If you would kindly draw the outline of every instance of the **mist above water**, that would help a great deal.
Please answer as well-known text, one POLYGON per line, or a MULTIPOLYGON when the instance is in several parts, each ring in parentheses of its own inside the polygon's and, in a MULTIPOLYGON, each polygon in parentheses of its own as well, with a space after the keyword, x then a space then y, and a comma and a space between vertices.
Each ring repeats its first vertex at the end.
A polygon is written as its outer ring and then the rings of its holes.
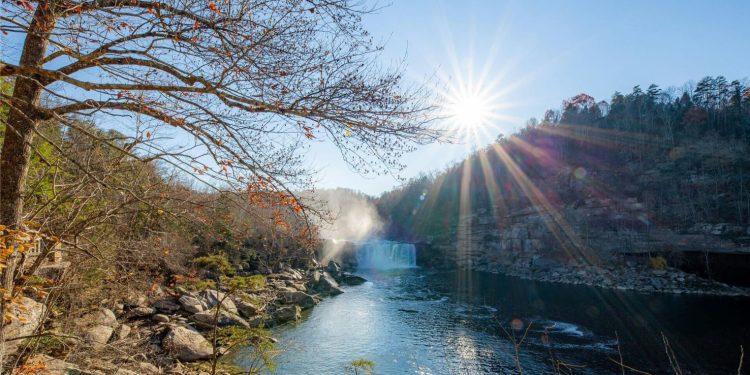
POLYGON ((355 243, 374 238, 382 232, 383 222, 374 204, 368 196, 348 189, 319 190, 315 195, 315 199, 320 207, 329 213, 329 220, 319 222, 321 239, 326 239, 323 251, 323 263, 337 254, 349 243, 355 243))

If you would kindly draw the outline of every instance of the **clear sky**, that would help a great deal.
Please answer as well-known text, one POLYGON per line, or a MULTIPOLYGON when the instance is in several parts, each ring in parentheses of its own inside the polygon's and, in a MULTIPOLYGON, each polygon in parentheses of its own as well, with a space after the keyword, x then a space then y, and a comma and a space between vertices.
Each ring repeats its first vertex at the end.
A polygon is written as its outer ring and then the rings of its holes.
MULTIPOLYGON (((375 14, 365 16, 364 23, 376 38, 387 41, 383 62, 394 62, 406 56, 408 79, 418 81, 435 74, 466 82, 473 77, 474 85, 492 93, 496 115, 491 126, 486 126, 481 136, 457 145, 434 145, 423 147, 403 160, 409 166, 400 175, 407 178, 438 169, 461 159, 474 147, 480 147, 492 142, 499 133, 510 134, 531 117, 541 118, 546 109, 559 107, 563 100, 584 91, 599 100, 608 99, 614 91, 630 92, 633 86, 655 83, 662 87, 679 86, 707 75, 724 75, 729 80, 747 78, 750 74, 750 1, 602 1, 467 1, 402 0, 387 4, 375 14)), ((364 177, 350 170, 341 162, 336 151, 324 144, 312 146, 310 157, 314 166, 320 171, 319 187, 345 187, 376 195, 399 184, 392 176, 364 177)))

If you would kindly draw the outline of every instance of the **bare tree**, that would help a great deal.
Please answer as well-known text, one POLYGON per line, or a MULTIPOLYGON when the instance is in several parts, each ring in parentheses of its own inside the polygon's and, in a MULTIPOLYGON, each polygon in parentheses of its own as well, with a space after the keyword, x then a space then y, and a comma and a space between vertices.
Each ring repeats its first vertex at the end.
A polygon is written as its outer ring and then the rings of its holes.
POLYGON ((344 0, 210 1, 201 0, 157 1, 116 0, 70 1, 3 1, 0 31, 21 37, 22 47, 16 62, 4 55, 0 75, 15 78, 14 92, 1 98, 10 109, 0 163, 0 222, 15 228, 23 219, 23 197, 33 142, 41 122, 54 119, 86 134, 73 118, 96 115, 105 120, 120 123, 133 142, 112 142, 91 132, 87 135, 132 158, 147 161, 158 159, 212 186, 228 190, 288 194, 311 183, 300 150, 309 140, 324 139, 338 147, 344 159, 364 173, 391 172, 401 167, 397 159, 416 144, 436 139, 438 132, 429 126, 431 110, 425 90, 402 87, 400 72, 383 69, 375 60, 380 50, 359 22, 368 10, 344 0))
MULTIPOLYGON (((71 1, 67 0, 34 1, 16 0, 0 4, 0 32, 4 34, 0 76, 13 82, 13 91, 1 94, 2 106, 8 109, 0 159, 0 225, 20 229, 27 218, 51 225, 49 213, 64 202, 74 202, 78 208, 88 205, 97 193, 121 197, 117 207, 101 207, 93 217, 98 220, 129 212, 135 204, 148 205, 160 196, 156 188, 133 189, 131 184, 106 180, 117 170, 131 164, 158 161, 159 168, 170 168, 214 189, 244 194, 251 203, 262 207, 279 202, 304 215, 306 211, 293 192, 310 188, 311 181, 302 152, 311 141, 327 141, 339 149, 344 160, 363 173, 391 173, 402 167, 398 158, 416 145, 437 139, 439 132, 430 125, 433 111, 430 94, 421 87, 404 87, 399 69, 385 69, 376 61, 381 48, 361 26, 361 17, 372 10, 346 0, 187 0, 165 1, 114 0, 71 1), (45 164, 73 168, 80 178, 24 211, 29 169, 39 138, 56 149, 64 161, 45 164), (63 144, 43 133, 43 123, 62 124, 62 138, 109 149, 107 163, 98 162, 96 152, 67 153, 63 144), (116 137, 84 126, 88 117, 120 132, 116 137)), ((73 215, 73 220, 55 218, 63 232, 78 235, 94 226, 91 219, 73 215)), ((3 259, 3 284, 6 294, 14 291, 16 254, 3 259)))

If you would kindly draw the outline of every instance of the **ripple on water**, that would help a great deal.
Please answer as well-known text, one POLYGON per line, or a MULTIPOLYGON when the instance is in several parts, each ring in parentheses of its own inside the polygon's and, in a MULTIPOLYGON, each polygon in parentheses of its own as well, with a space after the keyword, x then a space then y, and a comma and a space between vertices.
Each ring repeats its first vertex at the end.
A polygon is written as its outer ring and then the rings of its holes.
MULTIPOLYGON (((477 276, 479 281, 486 277, 491 281, 487 284, 476 283, 469 299, 452 289, 452 275, 406 269, 397 275, 387 274, 362 275, 372 281, 356 287, 346 287, 346 293, 323 301, 302 322, 275 328, 274 333, 285 350, 278 358, 278 374, 342 374, 347 363, 358 358, 374 360, 377 374, 516 374, 514 346, 498 324, 517 320, 525 324, 532 321, 520 355, 526 374, 551 374, 549 351, 570 363, 586 364, 586 368, 575 372, 585 374, 615 374, 607 358, 616 353, 618 343, 613 337, 615 327, 605 320, 585 320, 585 313, 595 295, 580 297, 586 289, 545 285, 541 288, 532 282, 500 276, 477 276), (534 302, 543 299, 544 305, 534 302)), ((621 315, 617 320, 637 329, 621 315)), ((241 353, 235 359, 240 366, 244 362, 241 353)), ((598 305, 599 311, 606 311, 603 305, 598 305)), ((627 359, 640 360, 634 354, 627 359)), ((634 298, 646 298, 640 295, 628 296, 634 298)))

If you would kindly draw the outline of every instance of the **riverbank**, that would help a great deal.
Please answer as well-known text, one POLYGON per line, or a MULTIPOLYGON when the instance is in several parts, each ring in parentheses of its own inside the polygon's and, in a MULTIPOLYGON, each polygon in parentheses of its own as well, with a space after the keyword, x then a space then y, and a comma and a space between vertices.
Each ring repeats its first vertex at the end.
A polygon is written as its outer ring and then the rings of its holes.
POLYGON ((566 284, 586 285, 610 289, 625 290, 653 293, 692 294, 699 294, 723 296, 750 296, 750 289, 731 285, 707 279, 669 267, 655 269, 633 263, 622 266, 615 266, 601 267, 586 265, 546 267, 520 266, 515 264, 505 265, 481 265, 471 268, 475 271, 496 273, 519 277, 523 279, 566 284))
MULTIPOLYGON (((364 279, 344 272, 338 264, 332 263, 328 266, 305 270, 286 268, 273 274, 240 276, 244 282, 235 287, 226 282, 215 288, 205 286, 214 284, 208 280, 179 280, 169 285, 156 285, 147 293, 131 295, 123 299, 108 301, 78 319, 76 323, 81 333, 80 337, 64 336, 60 343, 64 345, 67 339, 84 349, 56 357, 54 347, 25 361, 28 368, 37 367, 42 375, 61 375, 73 372, 87 375, 114 374, 118 375, 155 374, 196 375, 210 373, 212 362, 244 342, 230 342, 226 333, 245 338, 245 342, 258 344, 255 340, 264 340, 264 352, 272 357, 274 338, 260 330, 300 319, 302 310, 311 309, 326 297, 344 293, 339 284, 354 285, 364 283, 364 279)), ((58 333, 52 330, 45 333, 51 338, 57 337, 58 333)), ((228 368, 232 365, 222 364, 219 368, 228 368)), ((216 373, 230 373, 225 369, 216 373)))

